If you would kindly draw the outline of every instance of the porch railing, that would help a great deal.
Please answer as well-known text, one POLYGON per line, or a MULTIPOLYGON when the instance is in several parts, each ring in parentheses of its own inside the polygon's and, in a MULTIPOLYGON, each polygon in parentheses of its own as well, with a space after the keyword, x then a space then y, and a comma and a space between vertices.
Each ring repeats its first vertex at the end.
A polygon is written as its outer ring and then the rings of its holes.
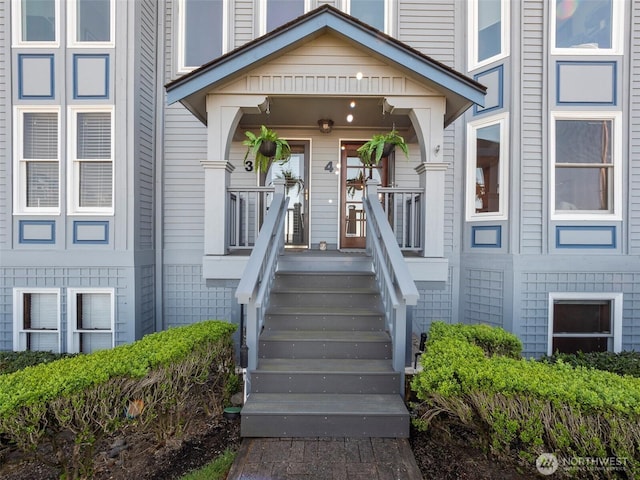
MULTIPOLYGON (((227 214, 228 221, 227 246, 228 250, 249 250, 253 249, 272 201, 274 191, 274 187, 264 187, 232 188, 227 190, 229 208, 227 214)), ((287 210, 284 228, 286 244, 301 244, 304 234, 304 218, 298 203, 287 210)))
POLYGON ((377 195, 399 246, 402 251, 420 251, 423 247, 423 240, 421 237, 423 218, 423 205, 424 199, 423 190, 407 188, 387 187, 379 187, 377 191, 377 195))
POLYGON ((393 369, 401 375, 401 390, 404 395, 404 372, 407 342, 407 326, 406 311, 408 305, 416 305, 419 295, 417 288, 409 272, 396 238, 378 196, 378 184, 368 181, 365 197, 363 203, 367 217, 366 228, 366 238, 367 252, 371 255, 376 278, 381 291, 381 297, 385 309, 387 328, 391 336, 393 345, 393 369))
POLYGON ((274 187, 245 187, 243 188, 231 188, 227 190, 229 210, 227 223, 228 227, 227 240, 227 245, 230 250, 239 249, 250 249, 254 247, 260 230, 273 197, 274 187))
MULTIPOLYGON (((284 250, 284 225, 287 209, 288 199, 284 194, 284 189, 277 185, 274 193, 259 236, 256 242, 236 291, 236 298, 246 314, 246 333, 241 332, 241 336, 246 334, 246 348, 248 346, 247 367, 250 371, 256 369, 257 363, 258 337, 264 322, 264 313, 267 309, 270 296, 270 292, 277 265, 278 257, 284 250)), ((250 377, 247 376, 246 393, 250 393, 250 377)))

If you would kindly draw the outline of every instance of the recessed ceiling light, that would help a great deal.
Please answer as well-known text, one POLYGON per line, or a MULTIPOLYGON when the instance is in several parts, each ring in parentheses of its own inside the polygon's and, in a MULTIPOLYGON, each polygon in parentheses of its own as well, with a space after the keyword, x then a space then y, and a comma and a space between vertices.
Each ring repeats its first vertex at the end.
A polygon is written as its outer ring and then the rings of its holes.
POLYGON ((351 109, 355 108, 356 104, 356 102, 355 101, 351 101, 350 104, 350 108, 353 108, 351 109))
POLYGON ((352 114, 348 114, 346 118, 347 122, 351 123, 352 122, 354 118, 352 114))
POLYGON ((363 76, 362 72, 357 72, 356 77, 357 80, 361 80, 363 77, 363 76))

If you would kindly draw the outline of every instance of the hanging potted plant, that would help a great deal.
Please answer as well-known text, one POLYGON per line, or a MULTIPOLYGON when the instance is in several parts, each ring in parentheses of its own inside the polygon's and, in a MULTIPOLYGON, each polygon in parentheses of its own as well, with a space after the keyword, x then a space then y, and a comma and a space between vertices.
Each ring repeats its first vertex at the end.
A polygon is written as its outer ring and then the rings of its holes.
POLYGON ((255 159, 255 169, 259 172, 266 172, 272 161, 279 161, 283 163, 287 161, 291 154, 291 149, 287 141, 280 138, 276 132, 262 125, 260 132, 257 136, 252 132, 246 130, 245 134, 247 138, 242 144, 248 147, 244 158, 245 162, 250 153, 254 155, 255 159))
POLYGON ((366 165, 376 165, 380 162, 381 158, 389 156, 396 146, 400 148, 408 159, 408 147, 403 137, 399 135, 397 131, 394 129, 385 134, 376 134, 361 146, 357 150, 361 160, 366 165))
POLYGON ((287 194, 293 189, 296 188, 296 194, 297 196, 304 187, 304 183, 302 179, 298 176, 294 175, 291 169, 287 168, 282 170, 280 174, 276 175, 276 178, 285 179, 285 190, 287 194))

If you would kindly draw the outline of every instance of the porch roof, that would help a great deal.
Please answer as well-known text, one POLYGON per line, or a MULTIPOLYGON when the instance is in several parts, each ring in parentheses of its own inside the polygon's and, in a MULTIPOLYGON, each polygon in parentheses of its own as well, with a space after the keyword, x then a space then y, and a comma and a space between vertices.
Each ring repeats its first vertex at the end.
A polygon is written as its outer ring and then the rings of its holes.
POLYGON ((478 82, 427 56, 398 40, 352 17, 329 5, 324 5, 226 54, 171 82, 166 85, 168 104, 180 102, 206 125, 206 95, 216 87, 248 70, 263 64, 297 47, 303 43, 326 33, 330 32, 367 51, 373 56, 408 73, 429 88, 441 92, 446 99, 445 126, 452 122, 473 104, 483 105, 486 88, 478 82))

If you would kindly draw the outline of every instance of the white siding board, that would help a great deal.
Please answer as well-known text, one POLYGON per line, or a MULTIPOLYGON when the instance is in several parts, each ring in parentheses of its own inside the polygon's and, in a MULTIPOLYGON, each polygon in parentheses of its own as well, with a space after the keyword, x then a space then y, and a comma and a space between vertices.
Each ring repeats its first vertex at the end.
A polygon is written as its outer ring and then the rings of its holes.
POLYGON ((398 15, 399 23, 398 39, 436 60, 449 65, 454 65, 455 57, 455 0, 449 0, 440 2, 406 1, 400 2, 398 15))

